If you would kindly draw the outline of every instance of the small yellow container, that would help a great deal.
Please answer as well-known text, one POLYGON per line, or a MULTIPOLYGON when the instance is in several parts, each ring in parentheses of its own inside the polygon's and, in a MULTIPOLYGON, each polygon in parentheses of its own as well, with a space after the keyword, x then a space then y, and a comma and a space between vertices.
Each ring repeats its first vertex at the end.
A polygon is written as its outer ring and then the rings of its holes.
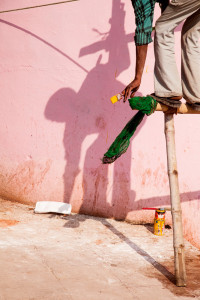
POLYGON ((161 236, 163 235, 165 227, 165 210, 159 209, 161 210, 156 210, 155 214, 154 223, 154 235, 161 236))

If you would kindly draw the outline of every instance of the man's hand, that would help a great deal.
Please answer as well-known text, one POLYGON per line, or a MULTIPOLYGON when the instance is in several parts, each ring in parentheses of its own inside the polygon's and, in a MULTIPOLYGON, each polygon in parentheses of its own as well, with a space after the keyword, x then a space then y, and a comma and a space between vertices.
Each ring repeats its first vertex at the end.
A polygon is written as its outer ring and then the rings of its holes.
POLYGON ((134 79, 121 93, 123 96, 124 94, 124 98, 123 102, 127 102, 126 101, 130 94, 130 98, 134 97, 135 92, 139 89, 141 82, 142 81, 138 79, 134 79))

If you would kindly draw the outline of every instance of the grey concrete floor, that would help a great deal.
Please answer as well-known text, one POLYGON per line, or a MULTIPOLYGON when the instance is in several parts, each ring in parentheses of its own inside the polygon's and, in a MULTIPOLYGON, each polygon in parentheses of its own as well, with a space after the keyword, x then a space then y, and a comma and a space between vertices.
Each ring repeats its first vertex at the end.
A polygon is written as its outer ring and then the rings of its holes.
POLYGON ((0 200, 0 299, 12 300, 16 299, 23 300, 43 299, 70 300, 119 300, 139 299, 143 300, 200 299, 200 251, 187 242, 186 243, 187 288, 179 288, 175 286, 173 272, 173 247, 172 243, 173 235, 172 229, 167 229, 164 236, 159 237, 152 234, 153 226, 134 225, 109 219, 97 218, 84 215, 73 215, 67 216, 48 214, 42 215, 33 213, 33 209, 29 206, 0 200))

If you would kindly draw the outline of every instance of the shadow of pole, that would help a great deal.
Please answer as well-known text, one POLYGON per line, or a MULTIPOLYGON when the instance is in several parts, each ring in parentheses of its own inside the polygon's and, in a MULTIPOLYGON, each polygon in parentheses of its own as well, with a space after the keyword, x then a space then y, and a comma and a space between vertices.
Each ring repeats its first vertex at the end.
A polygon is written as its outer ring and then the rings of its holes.
POLYGON ((114 234, 116 235, 130 247, 141 256, 156 269, 165 276, 168 280, 174 284, 175 284, 175 279, 174 275, 170 272, 162 265, 158 262, 152 257, 144 250, 142 249, 135 243, 128 238, 122 233, 118 230, 105 219, 105 220, 102 221, 102 224, 107 228, 114 234))
MULTIPOLYGON (((137 200, 138 204, 137 209, 132 209, 135 210, 139 210, 143 208, 144 206, 148 205, 148 207, 158 206, 162 207, 166 205, 171 205, 170 199, 170 195, 166 195, 162 196, 158 196, 149 198, 139 199, 137 200)), ((180 193, 181 203, 188 202, 192 201, 199 200, 200 196, 200 190, 198 190, 196 191, 190 192, 180 193)))
MULTIPOLYGON (((138 246, 135 242, 132 241, 117 229, 106 219, 103 219, 99 218, 99 222, 100 222, 115 235, 128 245, 131 248, 145 260, 161 273, 171 282, 175 285, 175 276, 169 271, 161 264, 158 262, 152 257, 144 250, 138 246)), ((82 221, 83 222, 89 219, 93 219, 95 218, 91 216, 76 214, 78 215, 74 215, 68 216, 66 217, 62 216, 59 218, 67 220, 67 224, 66 222, 63 227, 68 228, 76 228, 80 226, 82 221)))

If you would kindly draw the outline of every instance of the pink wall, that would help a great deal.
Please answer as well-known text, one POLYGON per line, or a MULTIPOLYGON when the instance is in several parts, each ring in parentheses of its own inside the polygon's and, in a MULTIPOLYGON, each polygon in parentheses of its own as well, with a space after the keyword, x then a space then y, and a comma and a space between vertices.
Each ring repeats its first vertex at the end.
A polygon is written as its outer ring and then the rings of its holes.
MULTIPOLYGON (((134 113, 127 104, 119 103, 112 105, 109 98, 116 93, 121 91, 134 77, 135 51, 133 40, 134 25, 134 14, 130 1, 120 0, 85 0, 71 3, 5 14, 1 14, 0 25, 0 58, 1 88, 0 133, 1 140, 0 157, 0 196, 25 203, 46 200, 63 201, 72 203, 74 212, 132 220, 134 222, 153 222, 153 212, 141 211, 142 207, 170 205, 168 181, 166 167, 166 157, 163 113, 157 113, 145 118, 138 130, 127 153, 112 165, 102 165, 100 159, 114 139, 134 113)), ((175 116, 177 151, 185 236, 200 248, 200 171, 199 149, 200 141, 199 129, 200 123, 199 116, 175 116)), ((143 80, 139 94, 145 95, 153 91, 153 67, 154 63, 153 44, 150 44, 143 80)), ((50 2, 47 0, 20 0, 15 3, 11 0, 0 0, 0 10, 50 2)), ((179 45, 180 27, 176 31, 178 64, 180 65, 180 49, 179 45)), ((157 7, 156 16, 160 15, 157 7)), ((167 219, 170 223, 170 213, 167 219)))

